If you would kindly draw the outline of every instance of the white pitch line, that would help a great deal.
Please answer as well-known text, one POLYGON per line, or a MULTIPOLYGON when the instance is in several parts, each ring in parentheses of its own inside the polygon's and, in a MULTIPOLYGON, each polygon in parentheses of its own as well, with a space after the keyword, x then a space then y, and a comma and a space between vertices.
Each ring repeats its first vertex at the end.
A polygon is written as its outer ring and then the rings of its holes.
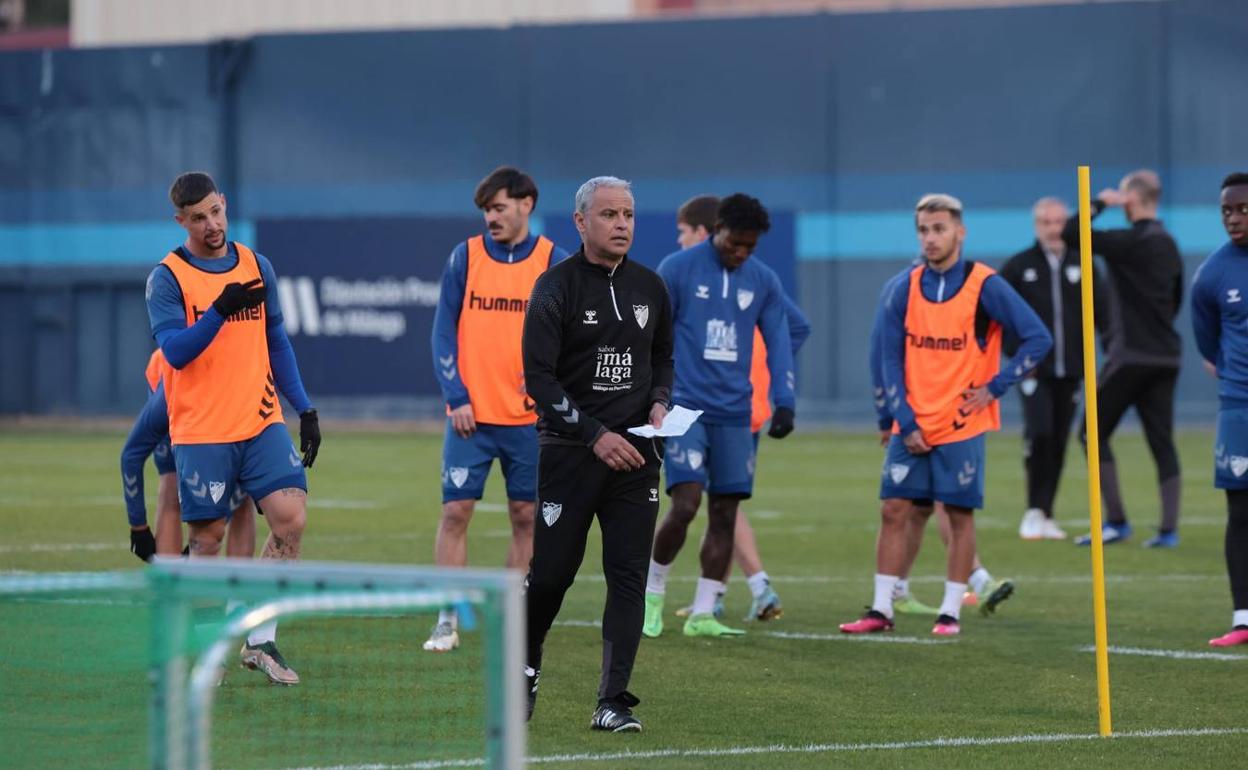
POLYGON ((903 636, 897 636, 890 634, 824 634, 799 632, 771 631, 755 634, 782 639, 853 642, 886 643, 921 645, 933 645, 956 644, 958 640, 950 639, 937 639, 903 636))
MULTIPOLYGON (((1130 647, 1110 646, 1107 649, 1110 654, 1156 657, 1185 660, 1203 660, 1236 661, 1248 660, 1248 655, 1211 652, 1203 652, 1130 647)), ((1096 647, 1089 645, 1078 648, 1082 652, 1095 652, 1096 647)))
MULTIPOLYGON (((1029 734, 993 737, 956 737, 894 742, 781 744, 730 747, 721 749, 677 748, 599 753, 559 754, 527 757, 526 764, 555 764, 672 758, 704 758, 750 756, 777 754, 816 754, 873 751, 898 751, 940 748, 970 748, 1012 745, 1045 744, 1102 740, 1100 735, 1087 733, 1057 733, 1053 734, 1029 734)), ((428 760, 402 764, 368 764, 300 767, 291 770, 441 770, 445 768, 479 767, 485 764, 483 757, 466 759, 428 760)), ((1198 728, 1194 729, 1165 729, 1117 732, 1112 735, 1115 740, 1229 736, 1248 733, 1248 728, 1198 728)))
POLYGON ((0 553, 47 552, 92 551, 99 551, 125 548, 126 544, 122 539, 115 542, 105 543, 98 542, 88 543, 61 543, 39 544, 5 545, 0 545, 0 553))
MULTIPOLYGON (((934 639, 883 634, 826 634, 799 632, 772 631, 747 632, 747 636, 760 636, 784 639, 802 640, 908 644, 928 645, 939 644, 954 644, 957 640, 947 639, 934 639)), ((573 627, 601 628, 601 620, 562 620, 554 622, 554 626, 573 627)))

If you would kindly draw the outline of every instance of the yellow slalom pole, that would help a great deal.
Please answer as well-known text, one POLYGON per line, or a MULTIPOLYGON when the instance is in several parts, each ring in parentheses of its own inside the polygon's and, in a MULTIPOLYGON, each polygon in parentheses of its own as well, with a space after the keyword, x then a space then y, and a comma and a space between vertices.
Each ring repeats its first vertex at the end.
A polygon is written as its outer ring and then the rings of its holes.
POLYGON ((1094 338, 1093 273, 1091 228, 1090 171, 1089 166, 1079 166, 1078 171, 1083 350, 1084 358, 1085 410, 1089 491, 1096 666, 1098 693, 1099 734, 1107 738, 1112 734, 1103 546, 1101 496, 1095 342, 1094 338))

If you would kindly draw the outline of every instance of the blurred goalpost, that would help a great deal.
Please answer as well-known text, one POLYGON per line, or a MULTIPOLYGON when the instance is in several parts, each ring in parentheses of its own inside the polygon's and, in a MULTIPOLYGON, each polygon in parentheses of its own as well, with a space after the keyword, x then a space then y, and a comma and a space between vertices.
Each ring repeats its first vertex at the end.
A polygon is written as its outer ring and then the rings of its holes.
POLYGON ((0 678, 10 697, 0 696, 5 713, 22 713, 27 721, 10 725, 19 763, 73 765, 75 751, 92 758, 94 766, 140 767, 145 762, 152 770, 207 770, 213 767, 313 767, 343 763, 411 762, 453 750, 455 760, 471 750, 490 768, 522 768, 525 749, 522 682, 524 625, 521 575, 513 571, 221 559, 203 560, 159 559, 144 571, 0 575, 0 614, 8 621, 0 634, 0 678), (293 689, 268 687, 261 674, 230 673, 219 687, 222 672, 238 665, 238 649, 249 630, 280 618, 284 645, 305 680, 293 689), (419 649, 427 627, 420 618, 449 605, 472 607, 481 619, 479 659, 462 648, 454 657, 432 656, 419 649), (83 729, 83 717, 60 726, 71 693, 56 691, 87 689, 79 705, 101 735, 83 729), (234 754, 214 764, 214 746, 235 748, 234 754), (140 734, 142 700, 148 708, 146 742, 140 734), (279 746, 276 757, 263 751, 279 746))

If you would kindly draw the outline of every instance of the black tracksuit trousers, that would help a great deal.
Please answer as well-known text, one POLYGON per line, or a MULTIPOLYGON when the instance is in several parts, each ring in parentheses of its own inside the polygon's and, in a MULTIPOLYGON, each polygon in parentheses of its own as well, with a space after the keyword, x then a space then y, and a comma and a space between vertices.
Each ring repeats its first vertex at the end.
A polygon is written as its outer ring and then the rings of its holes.
POLYGON ((545 444, 540 449, 533 557, 529 569, 527 595, 527 665, 540 670, 543 643, 583 560, 589 529, 596 514, 602 536, 602 565, 608 593, 602 621, 603 663, 598 702, 614 702, 627 689, 640 641, 644 617, 644 591, 659 504, 662 441, 626 436, 647 462, 641 469, 616 473, 597 458, 590 447, 545 444))
MULTIPOLYGON (((1173 437, 1175 387, 1179 372, 1177 368, 1134 364, 1118 365, 1110 363, 1098 381, 1098 424, 1102 488, 1108 523, 1119 524, 1126 522, 1127 518, 1121 495, 1115 460, 1109 445, 1110 438, 1128 409, 1134 406, 1142 424, 1147 444, 1155 462, 1161 503, 1160 531, 1173 531, 1177 528, 1180 502, 1180 464, 1173 437)), ((1081 438, 1086 443, 1086 432, 1081 438)))
POLYGON ((1082 383, 1080 378, 1036 378, 1035 390, 1028 394, 1025 385, 1019 389, 1023 409, 1025 450, 1024 461, 1027 479, 1027 508, 1044 510, 1046 517, 1053 518, 1053 506, 1063 468, 1066 449, 1082 383))

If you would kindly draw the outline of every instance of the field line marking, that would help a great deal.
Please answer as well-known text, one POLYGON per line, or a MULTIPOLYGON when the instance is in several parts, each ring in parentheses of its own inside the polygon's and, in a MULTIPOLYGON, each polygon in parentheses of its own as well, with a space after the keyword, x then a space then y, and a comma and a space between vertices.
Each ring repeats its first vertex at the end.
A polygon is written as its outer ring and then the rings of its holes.
MULTIPOLYGON (((1248 660, 1248 655, 1200 651, 1171 650, 1161 649, 1115 646, 1110 645, 1107 649, 1110 654, 1121 655, 1128 655, 1186 660, 1207 660, 1230 661, 1248 660)), ((1095 646, 1082 646, 1077 649, 1081 652, 1095 652, 1095 646)))
MULTIPOLYGON (((801 640, 867 642, 928 645, 937 644, 954 644, 958 640, 900 636, 888 634, 827 634, 803 632, 773 631, 749 631, 746 636, 801 640)), ((552 625, 567 627, 601 628, 602 623, 597 620, 558 620, 552 625)))
MULTIPOLYGON (((1028 744, 1039 744, 1103 740, 1097 733, 1055 733, 1051 734, 1028 734, 992 737, 957 737, 893 742, 847 743, 776 744, 761 746, 738 746, 719 749, 677 748, 599 753, 557 754, 527 757, 526 764, 552 764, 671 758, 701 758, 751 756, 777 753, 796 754, 812 754, 872 751, 897 751, 918 749, 983 747, 1028 744)), ((305 766, 291 770, 441 770, 445 768, 484 767, 483 758, 430 760, 401 764, 367 764, 324 766, 305 766)), ((1114 739, 1209 737, 1247 734, 1248 728, 1195 728, 1191 729, 1161 729, 1117 732, 1112 735, 1114 739)))

